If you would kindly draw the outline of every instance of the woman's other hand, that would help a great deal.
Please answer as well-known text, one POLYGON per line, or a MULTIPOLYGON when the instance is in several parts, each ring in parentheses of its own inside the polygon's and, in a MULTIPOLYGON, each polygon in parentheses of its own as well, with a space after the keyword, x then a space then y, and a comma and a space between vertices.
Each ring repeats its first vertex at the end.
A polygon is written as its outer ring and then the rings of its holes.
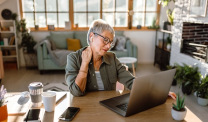
POLYGON ((173 92, 169 92, 168 97, 169 95, 172 99, 176 100, 176 94, 173 92))
POLYGON ((92 51, 89 45, 82 53, 82 62, 84 62, 88 64, 89 64, 90 61, 92 57, 92 51))

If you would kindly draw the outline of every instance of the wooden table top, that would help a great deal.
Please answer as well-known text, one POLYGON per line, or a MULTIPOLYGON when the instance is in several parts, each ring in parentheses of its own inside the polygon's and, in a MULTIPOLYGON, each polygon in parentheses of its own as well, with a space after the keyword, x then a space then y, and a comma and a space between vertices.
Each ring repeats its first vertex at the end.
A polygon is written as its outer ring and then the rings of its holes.
MULTIPOLYGON (((121 122, 128 121, 126 122, 139 121, 149 121, 166 122, 170 122, 174 121, 171 116, 171 112, 172 102, 176 102, 170 98, 167 99, 166 103, 147 110, 133 115, 128 117, 125 117, 121 116, 105 107, 100 104, 99 101, 113 97, 121 95, 119 92, 115 91, 97 91, 95 92, 90 92, 85 95, 86 96, 80 97, 74 97, 69 93, 67 93, 67 96, 60 101, 60 102, 56 104, 56 107, 54 112, 46 112, 44 111, 44 107, 41 108, 41 114, 42 122, 55 122, 59 121, 58 118, 64 111, 68 106, 75 107, 79 107, 80 109, 79 113, 77 114, 73 120, 73 121, 86 122, 97 122, 104 121, 109 122, 107 121, 117 122, 121 122)), ((192 122, 197 122, 201 121, 197 116, 186 107, 187 109, 187 114, 185 118, 185 121, 192 122)), ((8 122, 17 122, 21 121, 25 118, 26 114, 24 115, 20 116, 9 116, 8 118, 8 122)))

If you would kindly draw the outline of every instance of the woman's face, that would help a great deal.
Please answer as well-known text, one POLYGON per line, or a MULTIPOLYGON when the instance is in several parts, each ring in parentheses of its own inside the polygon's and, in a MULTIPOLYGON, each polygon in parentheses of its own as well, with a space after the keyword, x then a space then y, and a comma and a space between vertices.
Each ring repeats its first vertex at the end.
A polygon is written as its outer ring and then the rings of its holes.
POLYGON ((105 54, 111 47, 111 42, 113 42, 113 36, 109 31, 105 31, 102 33, 92 33, 90 40, 91 41, 90 45, 92 49, 93 53, 97 54, 97 55, 101 56, 105 55, 105 54), (109 40, 110 42, 107 44, 106 44, 109 40))

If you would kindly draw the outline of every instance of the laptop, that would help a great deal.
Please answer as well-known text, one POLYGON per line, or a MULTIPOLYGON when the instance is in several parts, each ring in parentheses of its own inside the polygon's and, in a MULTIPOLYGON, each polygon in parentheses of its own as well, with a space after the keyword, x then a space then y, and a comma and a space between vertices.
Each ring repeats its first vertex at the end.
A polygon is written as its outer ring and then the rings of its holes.
POLYGON ((100 104, 121 115, 125 117, 141 112, 154 107, 162 104, 165 103, 168 96, 169 91, 176 71, 176 69, 172 69, 172 70, 163 71, 155 74, 153 74, 146 76, 142 76, 135 79, 133 83, 132 88, 130 93, 119 96, 104 100, 100 101, 100 104))

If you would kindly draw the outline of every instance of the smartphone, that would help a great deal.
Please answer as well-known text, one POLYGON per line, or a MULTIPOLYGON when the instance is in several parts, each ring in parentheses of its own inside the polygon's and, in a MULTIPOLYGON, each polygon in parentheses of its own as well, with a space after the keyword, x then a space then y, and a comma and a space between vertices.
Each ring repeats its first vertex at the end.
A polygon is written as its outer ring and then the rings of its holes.
POLYGON ((40 109, 30 109, 27 114, 26 119, 25 117, 24 122, 28 122, 32 121, 41 122, 40 117, 39 119, 40 109))
POLYGON ((81 109, 77 107, 68 107, 59 118, 60 120, 67 121, 71 121, 79 111, 81 109))

